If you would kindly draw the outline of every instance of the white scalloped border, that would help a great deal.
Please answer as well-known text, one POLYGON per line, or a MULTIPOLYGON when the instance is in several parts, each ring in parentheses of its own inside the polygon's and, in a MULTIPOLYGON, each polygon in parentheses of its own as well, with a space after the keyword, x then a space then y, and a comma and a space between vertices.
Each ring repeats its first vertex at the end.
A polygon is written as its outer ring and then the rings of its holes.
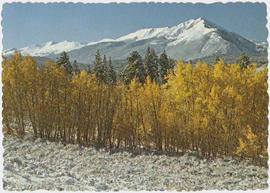
MULTIPOLYGON (((240 2, 265 3, 266 5, 267 17, 266 15, 267 22, 266 26, 268 30, 268 35, 267 39, 268 45, 268 62, 269 64, 270 58, 270 47, 269 49, 270 37, 269 33, 270 25, 270 1, 268 0, 223 0, 219 1, 215 0, 162 0, 144 0, 105 0, 61 0, 63 1, 57 0, 0 0, 0 24, 1 22, 0 29, 0 52, 2 56, 3 47, 2 20, 2 10, 3 4, 8 3, 58 3, 62 2, 69 3, 82 3, 86 4, 93 3, 129 3, 142 2, 146 3, 150 2, 173 3, 202 3, 206 4, 217 3, 223 3, 240 2)), ((0 192, 10 192, 3 190, 3 184, 2 180, 3 176, 3 148, 2 143, 3 139, 2 128, 2 116, 0 118, 0 125, 1 129, 0 136, 0 141, 1 145, 0 150, 0 192)), ((270 188, 270 167, 268 170, 268 189, 266 190, 246 191, 247 193, 252 192, 269 192, 270 188)), ((0 111, 2 115, 2 81, 1 81, 0 84, 1 91, 0 92, 0 111)), ((270 131, 268 125, 268 154, 270 159, 270 131)), ((270 68, 268 63, 268 84, 270 83, 269 79, 270 75, 270 68)), ((270 120, 270 108, 268 104, 268 120, 270 120)), ((1 76, 2 70, 2 65, 0 65, 0 72, 1 70, 0 76, 1 80, 2 80, 2 74, 1 76)), ((203 192, 211 192, 213 193, 217 191, 212 190, 210 191, 200 191, 203 192)), ((43 189, 38 191, 30 191, 33 192, 45 192, 43 189)), ((268 86, 268 92, 269 97, 270 95, 270 86, 268 86)), ((232 192, 230 191, 218 191, 221 192, 232 192)), ((270 164, 270 160, 268 160, 268 167, 270 164)), ((0 57, 0 62, 2 62, 2 57, 0 57)), ((231 191, 234 192, 243 192, 241 191, 231 191)), ((145 190, 140 192, 146 192, 145 190)), ((29 191, 23 191, 26 192, 31 192, 29 191)), ((61 192, 66 192, 65 190, 61 192)), ((183 191, 184 193, 187 191, 183 191)), ((135 191, 130 191, 133 192, 135 191)), ((172 191, 175 192, 177 191, 172 191)))

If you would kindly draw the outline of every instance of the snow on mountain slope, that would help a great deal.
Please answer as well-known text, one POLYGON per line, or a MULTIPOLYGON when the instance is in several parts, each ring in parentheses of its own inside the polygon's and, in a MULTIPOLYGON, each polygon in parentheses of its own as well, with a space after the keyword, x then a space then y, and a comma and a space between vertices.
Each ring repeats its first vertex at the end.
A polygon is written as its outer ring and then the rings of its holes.
MULTIPOLYGON (((84 45, 78 42, 70 41, 64 40, 66 41, 58 42, 58 43, 50 41, 39 45, 34 45, 28 46, 17 50, 20 51, 22 55, 29 54, 32 56, 38 56, 43 57, 54 54, 59 54, 64 51, 68 52, 79 48, 83 47, 84 45)), ((4 52, 4 54, 8 55, 13 53, 14 49, 12 49, 4 52)))
POLYGON ((254 42, 256 46, 256 49, 259 51, 266 51, 268 48, 268 42, 259 42, 261 43, 257 42, 254 42))
POLYGON ((102 39, 102 40, 95 42, 90 42, 86 45, 88 46, 91 45, 94 45, 100 43, 106 43, 111 42, 115 42, 118 40, 110 39, 102 39))
POLYGON ((117 39, 118 41, 135 40, 137 40, 135 41, 153 38, 158 38, 163 37, 169 40, 176 40, 176 42, 173 42, 173 44, 177 44, 177 40, 178 41, 181 41, 184 37, 187 40, 197 39, 205 34, 216 29, 206 28, 205 27, 205 19, 201 18, 196 19, 192 19, 175 26, 171 27, 155 28, 142 29, 130 34, 121 37, 117 39))
MULTIPOLYGON (((191 41, 202 38, 204 36, 207 34, 216 30, 216 28, 206 28, 205 25, 205 20, 204 20, 201 18, 198 19, 193 21, 188 20, 190 21, 187 24, 188 25, 181 26, 181 33, 176 33, 178 35, 175 41, 172 42, 168 45, 176 45, 183 41, 191 41)), ((178 31, 176 32, 179 32, 179 29, 175 29, 178 31)), ((187 23, 183 23, 185 24, 187 23)))
MULTIPOLYGON (((139 30, 116 39, 104 39, 99 41, 83 44, 76 42, 63 41, 58 43, 50 42, 40 45, 35 45, 19 49, 22 54, 29 54, 33 56, 39 56, 48 57, 52 59, 56 58, 58 54, 64 51, 68 52, 71 60, 76 60, 82 63, 88 63, 93 61, 96 50, 100 50, 101 53, 110 56, 114 59, 125 59, 129 54, 131 52, 135 50, 144 55, 147 47, 150 46, 156 50, 156 54, 161 54, 165 49, 169 56, 175 59, 180 57, 184 60, 190 60, 218 54, 236 54, 244 51, 248 53, 263 51, 262 47, 266 45, 259 45, 240 36, 240 35, 230 32, 219 26, 201 17, 196 19, 191 19, 187 21, 171 27, 151 28, 139 30)), ((6 56, 13 53, 13 49, 3 51, 6 56)))

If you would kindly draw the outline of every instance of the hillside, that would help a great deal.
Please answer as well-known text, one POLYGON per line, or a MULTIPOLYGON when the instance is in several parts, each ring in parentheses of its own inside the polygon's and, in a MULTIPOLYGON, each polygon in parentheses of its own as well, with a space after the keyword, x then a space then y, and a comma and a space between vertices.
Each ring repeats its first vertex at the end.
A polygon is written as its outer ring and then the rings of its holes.
MULTIPOLYGON (((33 45, 17 49, 23 54, 29 54, 36 57, 45 57, 55 60, 58 55, 65 50, 69 54, 71 61, 76 60, 81 63, 88 64, 94 60, 95 52, 99 49, 101 53, 112 57, 113 60, 121 60, 126 59, 130 52, 136 50, 141 54, 145 53, 148 46, 153 47, 158 55, 162 53, 164 49, 170 57, 174 59, 181 58, 186 61, 217 55, 226 55, 231 54, 236 55, 241 53, 244 51, 247 53, 258 53, 264 51, 267 46, 267 43, 256 43, 246 39, 237 34, 223 28, 201 17, 196 19, 191 19, 187 21, 171 27, 153 28, 142 29, 118 38, 116 39, 104 39, 100 41, 83 44, 78 42, 71 41, 55 42, 49 42, 38 45, 33 45)), ((3 52, 6 56, 12 54, 14 49, 10 49, 3 52)))

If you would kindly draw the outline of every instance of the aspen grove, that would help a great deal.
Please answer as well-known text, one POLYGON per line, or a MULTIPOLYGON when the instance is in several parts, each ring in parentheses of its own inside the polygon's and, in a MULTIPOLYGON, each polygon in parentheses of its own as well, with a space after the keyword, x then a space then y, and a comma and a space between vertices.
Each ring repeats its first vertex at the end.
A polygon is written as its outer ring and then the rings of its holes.
POLYGON ((107 82, 100 78, 95 73, 84 70, 78 70, 70 75, 65 68, 52 61, 47 61, 43 69, 36 67, 36 62, 28 55, 22 56, 16 50, 10 58, 3 57, 2 65, 3 117, 3 130, 8 133, 23 136, 28 124, 35 137, 44 138, 50 140, 74 143, 88 146, 96 143, 99 147, 135 149, 142 148, 149 150, 153 150, 169 152, 180 152, 195 151, 204 157, 235 156, 246 159, 251 159, 255 162, 261 162, 263 158, 268 159, 267 149, 268 129, 268 121, 267 66, 258 71, 256 64, 243 67, 237 63, 225 64, 220 58, 213 66, 199 61, 194 65, 183 62, 179 59, 173 69, 167 71, 166 80, 161 83, 154 78, 146 74, 144 81, 135 75, 131 81, 120 81, 118 77, 115 81, 107 82))

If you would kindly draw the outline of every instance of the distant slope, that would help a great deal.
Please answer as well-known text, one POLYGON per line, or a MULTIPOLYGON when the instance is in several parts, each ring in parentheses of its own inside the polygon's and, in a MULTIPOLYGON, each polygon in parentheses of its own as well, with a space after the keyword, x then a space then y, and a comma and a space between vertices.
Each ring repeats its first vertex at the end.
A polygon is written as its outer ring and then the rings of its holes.
MULTIPOLYGON (((265 52, 253 53, 249 53, 248 55, 250 58, 250 63, 256 63, 258 67, 265 65, 268 65, 268 56, 267 52, 263 51, 265 52)), ((225 54, 221 55, 218 55, 222 60, 228 64, 234 63, 235 62, 239 59, 241 54, 225 54)), ((216 56, 207 56, 209 57, 204 57, 199 59, 200 61, 205 62, 211 65, 213 65, 214 64, 216 60, 216 56)), ((198 59, 195 59, 190 61, 193 65, 194 64, 196 63, 198 59)))
MULTIPOLYGON (((54 60, 61 52, 65 51, 69 54, 71 61, 76 60, 81 63, 88 64, 93 62, 96 50, 100 50, 101 54, 105 54, 112 57, 113 60, 124 60, 132 51, 137 50, 143 57, 148 46, 153 47, 158 55, 162 53, 164 49, 169 56, 175 59, 192 60, 199 58, 209 57, 217 54, 219 55, 238 54, 244 51, 248 53, 256 53, 264 51, 267 47, 267 43, 256 43, 248 40, 235 33, 230 32, 215 24, 200 17, 196 19, 192 19, 174 26, 170 27, 154 28, 142 29, 118 38, 116 39, 106 39, 96 42, 92 42, 85 44, 74 42, 65 41, 56 43, 54 42, 48 42, 41 45, 34 45, 19 49, 18 50, 23 54, 27 53, 33 56, 50 58, 54 60)), ((5 56, 11 54, 13 49, 4 51, 5 56)))
MULTIPOLYGON (((57 55, 64 51, 68 52, 82 47, 85 46, 78 42, 70 41, 64 40, 66 41, 58 42, 52 42, 52 41, 44 43, 40 45, 33 45, 18 49, 23 55, 28 54, 32 56, 41 57, 48 57, 52 56, 57 55)), ((6 55, 14 54, 13 53, 15 49, 14 47, 13 49, 5 50, 4 53, 6 55)))

